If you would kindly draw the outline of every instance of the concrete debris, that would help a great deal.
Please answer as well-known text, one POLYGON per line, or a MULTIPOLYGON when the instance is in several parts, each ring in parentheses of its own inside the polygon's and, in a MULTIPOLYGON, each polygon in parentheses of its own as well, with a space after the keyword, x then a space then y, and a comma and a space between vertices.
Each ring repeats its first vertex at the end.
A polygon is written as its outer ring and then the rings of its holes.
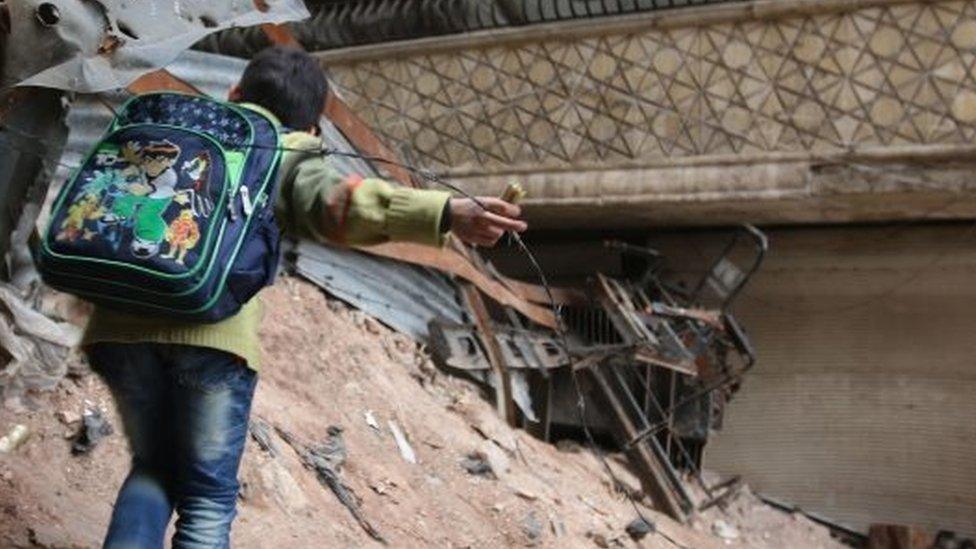
POLYGON ((712 526, 712 532, 719 537, 726 540, 734 540, 739 539, 740 534, 737 528, 723 520, 719 519, 714 522, 712 526))
POLYGON ((626 528, 626 532, 633 540, 638 541, 650 534, 656 532, 656 525, 642 517, 638 517, 629 523, 626 528))
POLYGON ((380 432, 381 430, 380 426, 377 421, 373 414, 372 410, 366 410, 364 413, 364 417, 366 422, 368 426, 375 430, 375 431, 380 432))
POLYGON ((72 454, 77 456, 89 453, 105 437, 112 435, 115 432, 112 426, 105 417, 102 411, 96 408, 87 408, 82 417, 82 423, 73 441, 71 450, 72 454))
POLYGON ((417 458, 415 453, 408 441, 404 433, 394 421, 390 420, 388 424, 390 430, 393 435, 398 448, 403 459, 409 463, 413 464, 417 464, 417 458))
POLYGON ((12 452, 22 445, 29 436, 30 432, 27 426, 22 424, 14 425, 6 436, 0 437, 0 453, 8 453, 12 452))
POLYGON ((57 419, 63 424, 69 426, 74 426, 82 420, 82 415, 76 412, 66 410, 62 410, 56 413, 57 419))

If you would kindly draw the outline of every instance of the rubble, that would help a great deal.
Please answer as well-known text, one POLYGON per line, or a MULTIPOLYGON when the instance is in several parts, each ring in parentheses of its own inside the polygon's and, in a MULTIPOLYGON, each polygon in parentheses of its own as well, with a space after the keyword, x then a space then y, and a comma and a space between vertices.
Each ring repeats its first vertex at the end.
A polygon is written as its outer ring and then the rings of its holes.
POLYGON ((476 476, 482 476, 490 478, 496 478, 496 477, 486 455, 481 452, 476 451, 468 454, 465 458, 460 461, 460 466, 470 474, 476 476))
POLYGON ((22 445, 27 439, 30 433, 30 432, 27 426, 22 424, 17 424, 11 428, 7 435, 0 437, 0 453, 9 453, 14 451, 22 445))
MULTIPOLYGON (((482 400, 479 386, 447 375, 423 386, 411 377, 411 366, 392 359, 377 342, 382 338, 352 324, 347 311, 330 312, 319 289, 288 276, 264 294, 267 314, 263 330, 267 351, 241 474, 245 489, 232 539, 235 547, 367 547, 376 543, 345 504, 354 503, 361 516, 394 547, 498 547, 529 542, 522 523, 532 511, 544 528, 539 547, 593 547, 588 531, 598 532, 612 546, 633 544, 624 528, 634 517, 633 504, 613 489, 603 466, 589 450, 568 453, 506 425, 495 414, 493 405, 482 400), (489 443, 509 458, 509 472, 499 481, 476 481, 458 464, 467 453, 480 450, 489 443), (341 425, 346 457, 341 473, 332 473, 325 459, 313 461, 307 453, 327 440, 329 425, 341 425), (415 441, 433 441, 416 444, 417 465, 402 459, 385 423, 391 417, 415 441), (383 429, 382 437, 363 420, 363 410, 371 410, 383 429), (279 434, 278 427, 291 434, 297 450, 279 434)), ((97 377, 89 374, 40 396, 38 411, 0 410, 0 425, 27 424, 36 434, 25 447, 4 457, 0 503, 0 511, 0 546, 28 546, 27 528, 54 547, 97 546, 110 514, 112 500, 131 460, 123 436, 105 437, 92 457, 78 462, 58 435, 65 427, 50 410, 102 409, 110 423, 119 424, 107 390, 97 377)), ((730 501, 729 521, 744 534, 733 547, 756 549, 834 547, 825 529, 769 509, 756 519, 757 508, 767 508, 744 491, 730 501)), ((649 533, 641 542, 650 547, 675 548, 663 535, 695 549, 712 549, 724 546, 710 531, 711 522, 724 516, 714 507, 689 528, 655 511, 646 497, 634 502, 661 533, 649 533)), ((622 456, 608 460, 623 481, 636 483, 636 477, 627 475, 622 456)))
POLYGON ((96 408, 87 408, 82 415, 82 420, 81 425, 72 442, 71 451, 73 455, 82 455, 91 452, 103 438, 112 435, 114 431, 113 427, 105 417, 102 411, 96 408))

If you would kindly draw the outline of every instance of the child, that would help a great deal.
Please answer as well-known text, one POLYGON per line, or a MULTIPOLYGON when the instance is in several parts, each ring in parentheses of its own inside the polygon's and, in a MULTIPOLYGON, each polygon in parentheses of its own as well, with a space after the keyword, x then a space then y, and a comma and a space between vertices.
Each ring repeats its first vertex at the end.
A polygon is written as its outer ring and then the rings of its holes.
MULTIPOLYGON (((258 327, 261 315, 260 303, 253 299, 237 315, 213 324, 196 324, 129 315, 97 307, 92 316, 83 341, 92 367, 107 382, 120 412, 133 456, 132 468, 118 495, 104 547, 162 547, 167 525, 174 510, 178 513, 173 548, 227 548, 238 492, 237 474, 247 434, 247 423, 259 367, 258 327)), ((315 60, 303 51, 273 47, 254 56, 229 98, 245 107, 273 116, 286 128, 303 130, 284 133, 284 147, 310 152, 285 152, 279 172, 279 195, 275 211, 278 224, 290 236, 352 244, 370 244, 396 239, 440 246, 448 229, 465 242, 492 246, 506 230, 525 231, 518 207, 492 197, 479 198, 485 209, 470 199, 452 198, 447 192, 395 187, 379 179, 339 176, 328 158, 314 152, 322 147, 316 124, 327 92, 327 84, 315 60)))

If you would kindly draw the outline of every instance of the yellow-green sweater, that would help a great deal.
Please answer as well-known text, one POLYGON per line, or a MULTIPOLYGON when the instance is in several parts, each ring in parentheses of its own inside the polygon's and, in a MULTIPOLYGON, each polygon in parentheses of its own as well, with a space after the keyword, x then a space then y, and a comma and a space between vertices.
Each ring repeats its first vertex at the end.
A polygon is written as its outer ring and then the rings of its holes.
MULTIPOLYGON (((381 179, 339 175, 328 157, 312 152, 285 151, 279 173, 278 196, 276 204, 276 218, 281 229, 290 236, 340 244, 376 244, 391 240, 415 242, 437 246, 443 243, 443 236, 440 232, 441 216, 450 193, 394 186, 381 179)), ((125 343, 148 342, 192 345, 218 349, 240 356, 255 370, 260 367, 260 347, 258 331, 263 311, 261 301, 256 296, 234 316, 213 324, 191 323, 145 315, 135 316, 97 307, 90 318, 82 344, 86 345, 98 342, 118 342, 125 343)), ((285 148, 313 151, 322 149, 321 139, 308 133, 297 132, 284 135, 285 148)), ((268 111, 256 105, 243 104, 275 119, 268 111)))

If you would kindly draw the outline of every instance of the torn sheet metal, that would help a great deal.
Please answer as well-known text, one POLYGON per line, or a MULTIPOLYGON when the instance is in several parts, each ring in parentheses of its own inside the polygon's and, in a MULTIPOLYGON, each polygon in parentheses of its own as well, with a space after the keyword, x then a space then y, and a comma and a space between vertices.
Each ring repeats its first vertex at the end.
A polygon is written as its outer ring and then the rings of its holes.
POLYGON ((21 85, 46 87, 83 92, 97 92, 124 87, 145 73, 166 66, 183 51, 210 33, 229 28, 300 20, 308 17, 309 13, 301 0, 141 0, 137 2, 121 0, 58 0, 54 1, 25 0, 9 4, 10 29, 4 63, 5 71, 0 85, 21 85))
POLYGON ((442 275, 431 270, 350 250, 323 246, 303 240, 297 245, 295 267, 299 274, 338 298, 351 304, 397 330, 419 341, 426 341, 428 337, 428 324, 435 319, 451 322, 462 322, 464 312, 457 300, 455 285, 442 275))

